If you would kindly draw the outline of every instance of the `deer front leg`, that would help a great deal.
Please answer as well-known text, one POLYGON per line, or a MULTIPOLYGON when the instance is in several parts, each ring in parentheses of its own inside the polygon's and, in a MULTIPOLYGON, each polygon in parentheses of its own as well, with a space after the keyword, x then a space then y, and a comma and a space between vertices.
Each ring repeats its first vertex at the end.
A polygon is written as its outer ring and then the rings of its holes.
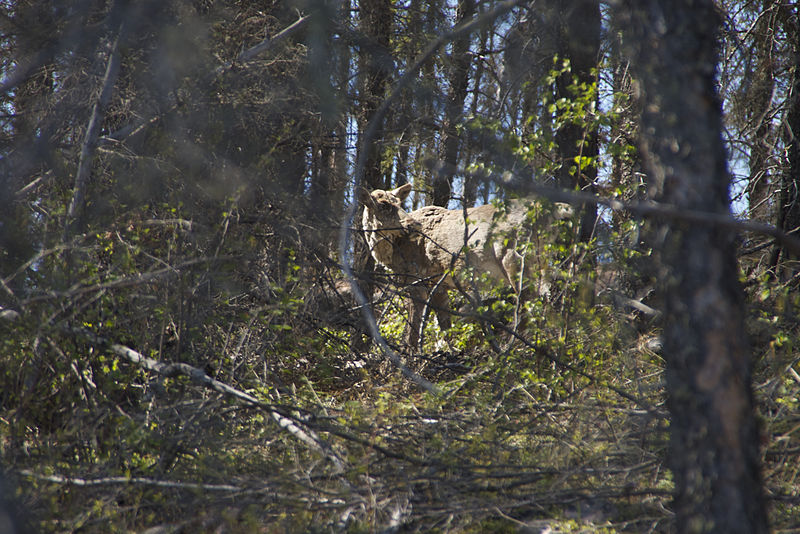
POLYGON ((422 331, 424 314, 432 309, 436 314, 439 327, 443 330, 448 330, 451 326, 451 320, 449 310, 449 302, 447 291, 443 289, 437 289, 434 293, 429 294, 426 288, 414 288, 410 293, 410 297, 408 302, 409 320, 409 327, 407 337, 407 342, 410 348, 415 349, 419 349, 420 340, 422 339, 422 331), (426 311, 426 304, 428 308, 426 311))

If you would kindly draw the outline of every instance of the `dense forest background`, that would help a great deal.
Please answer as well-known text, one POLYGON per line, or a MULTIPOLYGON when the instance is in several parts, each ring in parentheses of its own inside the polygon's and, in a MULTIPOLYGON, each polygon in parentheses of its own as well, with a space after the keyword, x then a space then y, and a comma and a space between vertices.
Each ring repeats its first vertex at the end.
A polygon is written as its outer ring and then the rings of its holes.
POLYGON ((800 245, 800 6, 781 0, 655 1, 298 0, 290 1, 21 0, 0 3, 0 455, 3 471, 0 524, 15 532, 757 532, 800 531, 800 330, 800 245), (388 189, 413 183, 408 210, 431 204, 457 209, 521 196, 573 205, 572 218, 546 224, 531 214, 531 240, 549 289, 522 300, 503 286, 450 294, 454 327, 444 332, 430 316, 420 348, 405 343, 407 313, 401 276, 375 264, 365 243, 358 200, 364 190, 388 189))

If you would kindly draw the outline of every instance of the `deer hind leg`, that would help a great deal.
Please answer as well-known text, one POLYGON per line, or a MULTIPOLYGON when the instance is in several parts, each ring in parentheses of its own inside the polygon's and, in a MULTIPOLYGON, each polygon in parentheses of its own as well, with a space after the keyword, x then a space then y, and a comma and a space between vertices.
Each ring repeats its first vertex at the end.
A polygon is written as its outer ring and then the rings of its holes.
POLYGON ((515 293, 520 294, 523 288, 523 281, 519 275, 529 267, 525 265, 525 257, 512 248, 505 251, 502 257, 501 263, 507 280, 515 293))
POLYGON ((414 287, 409 289, 409 295, 407 299, 408 317, 408 327, 406 335, 406 342, 409 348, 413 350, 418 349, 420 340, 422 321, 427 296, 424 288, 414 287))
POLYGON ((432 294, 430 298, 430 305, 436 313, 438 325, 443 330, 449 330, 451 327, 451 319, 449 311, 449 298, 445 289, 440 288, 432 294))

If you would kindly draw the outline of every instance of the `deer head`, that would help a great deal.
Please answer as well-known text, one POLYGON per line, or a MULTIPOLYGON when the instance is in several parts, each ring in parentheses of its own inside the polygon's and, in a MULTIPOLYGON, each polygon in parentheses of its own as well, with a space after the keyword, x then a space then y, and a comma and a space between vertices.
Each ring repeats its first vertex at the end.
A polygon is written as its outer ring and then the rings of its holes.
POLYGON ((419 225, 401 206, 412 190, 411 184, 405 184, 397 188, 389 191, 379 189, 362 195, 362 203, 364 207, 362 226, 366 233, 366 239, 375 259, 384 266, 391 267, 395 239, 407 238, 419 225))

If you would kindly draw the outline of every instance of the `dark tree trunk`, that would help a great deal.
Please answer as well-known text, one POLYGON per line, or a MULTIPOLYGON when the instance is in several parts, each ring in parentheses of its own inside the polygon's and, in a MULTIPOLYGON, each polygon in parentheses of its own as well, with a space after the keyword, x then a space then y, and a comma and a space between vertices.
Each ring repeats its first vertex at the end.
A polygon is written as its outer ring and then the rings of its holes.
MULTIPOLYGON (((443 127, 443 158, 445 165, 444 172, 436 173, 434 177, 433 190, 433 204, 446 207, 452 194, 452 170, 457 168, 460 142, 457 127, 462 117, 466 98, 469 78, 470 62, 469 47, 471 37, 467 34, 454 40, 452 44, 452 53, 449 80, 449 87, 443 127)), ((473 17, 475 13, 475 5, 474 0, 459 0, 456 24, 473 17)))
MULTIPOLYGON (((749 97, 747 104, 747 116, 756 126, 749 141, 750 146, 748 183, 747 188, 749 200, 749 217, 770 223, 774 222, 771 216, 774 212, 771 208, 772 187, 768 170, 769 156, 772 151, 767 143, 772 136, 772 126, 769 114, 775 84, 774 71, 774 27, 777 10, 773 10, 758 19, 754 32, 757 37, 755 44, 756 66, 750 85, 749 97)), ((765 9, 772 0, 763 0, 765 9)))
MULTIPOLYGON (((361 88, 361 104, 360 131, 363 132, 385 96, 389 81, 389 76, 393 69, 389 48, 392 17, 390 0, 365 0, 360 3, 361 30, 365 39, 360 52, 360 65, 362 81, 361 88)), ((388 187, 384 182, 383 177, 381 156, 383 143, 384 129, 382 124, 376 131, 375 137, 366 149, 369 153, 366 162, 363 185, 369 189, 388 187)))
MULTIPOLYGON (((571 100, 576 96, 570 89, 575 83, 591 85, 596 81, 593 71, 597 66, 600 48, 600 35, 601 25, 599 0, 574 0, 570 2, 562 2, 558 0, 547 0, 548 17, 557 28, 555 48, 560 60, 568 59, 572 70, 563 74, 556 80, 556 100, 563 98, 571 100)), ((594 164, 581 168, 574 162, 579 157, 596 159, 599 153, 597 128, 587 129, 587 125, 568 121, 556 131, 555 138, 561 165, 557 178, 559 186, 566 189, 580 189, 595 192, 594 184, 597 177, 597 169, 594 164)), ((597 215, 596 206, 584 206, 581 216, 580 240, 586 242, 591 238, 597 215)))
MULTIPOLYGON (((794 43, 794 62, 791 80, 790 97, 788 104, 787 121, 788 131, 786 142, 787 160, 781 178, 781 191, 778 218, 778 227, 787 233, 796 234, 800 233, 800 44, 798 40, 800 36, 796 25, 786 24, 789 41, 794 43)), ((792 264, 798 260, 785 250, 777 249, 772 262, 777 271, 779 258, 782 256, 784 264, 782 269, 784 277, 789 277, 798 271, 798 265, 792 264)), ((800 15, 800 6, 795 6, 795 21, 800 15)))
MULTIPOLYGON (((664 307, 664 351, 671 437, 669 463, 674 477, 677 532, 759 533, 768 531, 759 465, 758 430, 752 402, 750 349, 744 332, 743 295, 738 283, 733 234, 720 228, 677 223, 666 230, 662 243, 657 244, 661 254, 664 307)), ((717 15, 712 1, 680 0, 667 4, 657 0, 629 0, 621 2, 617 22, 623 32, 645 94, 640 145, 650 179, 661 186, 661 200, 682 209, 729 213, 728 187, 730 182, 722 136, 721 105, 715 90, 717 15)))
MULTIPOLYGON (((330 12, 323 10, 316 21, 313 37, 309 39, 317 48, 311 51, 311 68, 319 70, 319 75, 323 75, 327 78, 314 86, 320 95, 321 120, 317 123, 316 128, 322 134, 315 137, 312 142, 313 155, 312 160, 314 166, 311 178, 310 195, 312 215, 321 221, 330 221, 331 217, 338 218, 342 212, 347 182, 347 120, 335 95, 346 93, 350 74, 350 47, 338 46, 330 34, 329 17, 344 20, 350 18, 351 2, 347 0, 338 3, 335 8, 330 7, 330 12)), ((335 229, 331 227, 329 237, 334 238, 335 229)))
MULTIPOLYGON (((392 22, 391 0, 364 0, 359 2, 360 16, 360 27, 364 40, 359 52, 360 75, 361 79, 359 128, 359 132, 362 136, 385 96, 390 82, 390 74, 393 70, 393 64, 389 47, 392 22)), ((369 144, 358 143, 367 151, 362 186, 369 190, 389 187, 384 178, 382 160, 385 117, 376 129, 374 137, 369 144)), ((377 267, 373 258, 362 242, 355 250, 355 266, 358 278, 366 281, 360 286, 369 301, 374 291, 374 283, 370 280, 377 267)))

